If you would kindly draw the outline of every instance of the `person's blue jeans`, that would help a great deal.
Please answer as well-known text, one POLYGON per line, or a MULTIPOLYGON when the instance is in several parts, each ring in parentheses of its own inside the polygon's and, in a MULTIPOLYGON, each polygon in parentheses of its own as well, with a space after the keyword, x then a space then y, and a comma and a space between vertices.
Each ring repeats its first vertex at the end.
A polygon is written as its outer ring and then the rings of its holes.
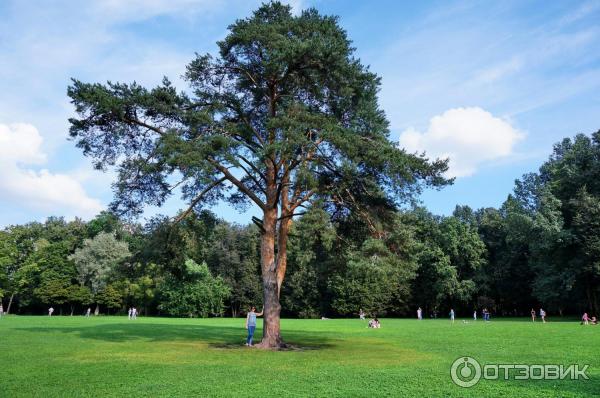
POLYGON ((247 343, 248 345, 252 345, 254 332, 256 327, 257 326, 248 326, 248 332, 247 343))

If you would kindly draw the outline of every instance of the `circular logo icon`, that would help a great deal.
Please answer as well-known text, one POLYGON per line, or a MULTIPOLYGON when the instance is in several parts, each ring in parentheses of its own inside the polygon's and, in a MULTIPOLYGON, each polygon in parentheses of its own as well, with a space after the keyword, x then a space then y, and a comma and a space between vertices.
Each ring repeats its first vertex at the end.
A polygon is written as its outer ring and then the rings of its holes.
POLYGON ((478 383, 482 375, 481 366, 474 358, 468 357, 460 357, 453 362, 450 372, 452 380, 456 385, 467 388, 467 387, 471 387, 478 383))

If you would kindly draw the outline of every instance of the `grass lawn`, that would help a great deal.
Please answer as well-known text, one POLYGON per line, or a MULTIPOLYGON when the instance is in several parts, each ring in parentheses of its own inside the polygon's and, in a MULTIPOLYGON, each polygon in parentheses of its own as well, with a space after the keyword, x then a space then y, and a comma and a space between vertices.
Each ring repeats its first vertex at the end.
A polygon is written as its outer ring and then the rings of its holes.
MULTIPOLYGON (((130 322, 124 317, 41 317, 12 316, 0 318, 0 397, 117 397, 238 396, 242 397, 279 396, 343 397, 356 396, 553 397, 600 396, 600 326, 580 326, 577 321, 567 322, 531 323, 524 319, 481 321, 465 324, 459 320, 452 326, 448 320, 422 320, 384 319, 380 330, 367 329, 364 320, 282 320, 283 338, 300 348, 288 351, 272 352, 244 347, 243 319, 187 319, 143 318, 130 322), (474 387, 462 388, 452 384, 449 367, 457 357, 469 355, 483 363, 552 364, 589 364, 589 380, 570 381, 512 380, 482 380, 474 387)), ((256 337, 261 336, 260 323, 256 337)))

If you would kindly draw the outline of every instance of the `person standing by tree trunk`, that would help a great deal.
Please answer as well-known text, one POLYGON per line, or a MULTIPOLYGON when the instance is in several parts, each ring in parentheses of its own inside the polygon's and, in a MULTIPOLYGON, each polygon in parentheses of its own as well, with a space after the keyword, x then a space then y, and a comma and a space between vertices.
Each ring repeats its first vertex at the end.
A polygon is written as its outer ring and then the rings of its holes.
POLYGON ((262 316, 264 310, 259 313, 255 313, 256 309, 253 305, 247 315, 246 322, 246 329, 248 330, 248 334, 246 342, 246 346, 252 346, 253 344, 253 336, 255 331, 256 325, 256 319, 258 316, 262 316))

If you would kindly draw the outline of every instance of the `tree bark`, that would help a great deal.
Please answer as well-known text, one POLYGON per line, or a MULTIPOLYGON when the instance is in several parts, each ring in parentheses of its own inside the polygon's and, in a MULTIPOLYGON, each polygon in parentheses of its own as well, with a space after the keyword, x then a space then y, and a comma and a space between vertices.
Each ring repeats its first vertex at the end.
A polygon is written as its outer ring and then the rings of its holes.
POLYGON ((10 297, 9 302, 7 308, 6 314, 9 314, 10 312, 13 301, 15 295, 13 292, 10 297))
POLYGON ((96 309, 95 307, 94 315, 97 316, 99 315, 99 304, 96 304, 96 309))
POLYGON ((287 212, 285 218, 280 221, 280 226, 278 231, 277 258, 276 264, 277 284, 277 294, 279 298, 282 284, 284 279, 287 266, 287 244, 290 226, 292 221, 291 216, 287 217, 287 212))
POLYGON ((261 343, 257 345, 260 348, 276 349, 282 347, 283 343, 280 332, 280 315, 281 307, 279 300, 276 265, 275 260, 275 248, 277 217, 277 208, 273 208, 265 210, 263 218, 263 230, 261 236, 261 266, 263 286, 264 309, 263 318, 264 316, 263 337, 261 343))

